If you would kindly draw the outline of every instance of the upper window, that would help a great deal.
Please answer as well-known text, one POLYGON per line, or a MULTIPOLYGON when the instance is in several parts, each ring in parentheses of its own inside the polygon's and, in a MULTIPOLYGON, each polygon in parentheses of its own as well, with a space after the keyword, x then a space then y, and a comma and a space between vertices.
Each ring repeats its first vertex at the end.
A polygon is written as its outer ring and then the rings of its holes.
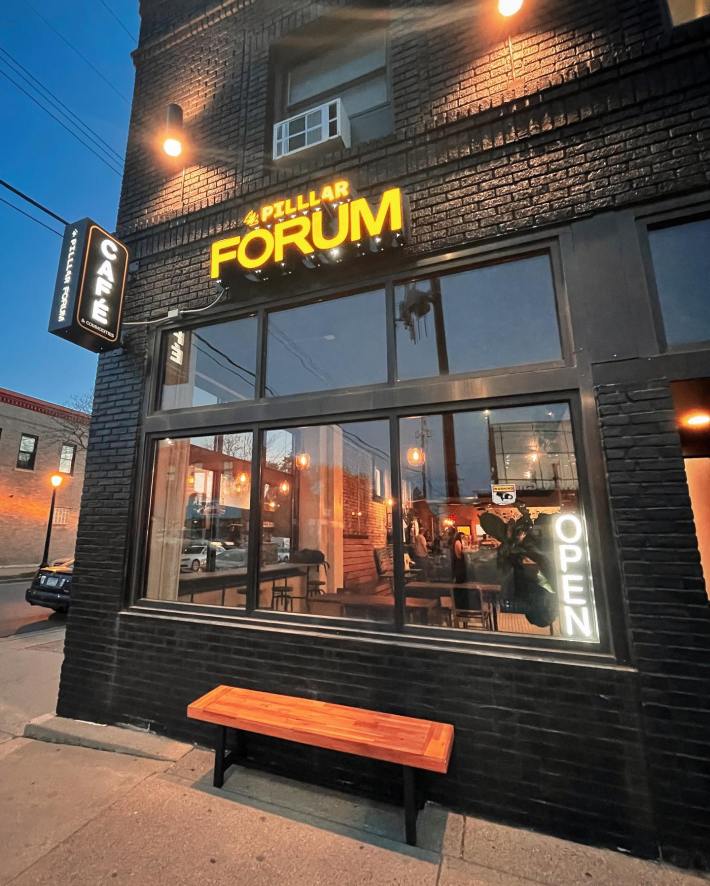
POLYGON ((710 0, 668 0, 669 8, 672 20, 674 25, 679 25, 710 14, 710 0))
POLYGON ((60 473, 71 475, 74 471, 74 466, 77 446, 69 444, 64 444, 61 449, 58 469, 60 473))
POLYGON ((533 364, 559 360, 562 355, 551 264, 547 254, 478 268, 446 276, 415 280, 396 287, 398 378, 403 379, 421 378, 441 374, 483 371, 509 366, 533 364))
POLYGON ((321 391, 387 382, 387 364, 385 296, 383 289, 311 304, 269 314, 268 322, 266 395, 275 396, 321 391))
POLYGON ((667 343, 670 346, 710 340, 710 314, 707 303, 707 282, 710 277, 710 217, 701 220, 649 230, 649 238, 656 283, 667 343))
POLYGON ((349 129, 349 143, 355 144, 389 134, 394 129, 387 71, 387 47, 385 29, 373 29, 354 37, 339 29, 335 34, 332 30, 316 46, 309 40, 311 48, 307 57, 299 56, 286 57, 280 67, 277 94, 282 96, 275 109, 275 121, 290 120, 287 129, 281 129, 277 134, 284 142, 277 151, 277 156, 298 151, 349 129), (322 128, 323 123, 310 114, 296 120, 291 118, 340 99, 348 124, 335 129, 336 121, 329 120, 329 132, 322 128))
POLYGON ((255 394, 257 337, 257 321, 255 317, 248 317, 239 320, 212 325, 191 330, 177 330, 168 334, 164 361, 161 408, 166 409, 211 405, 253 399, 255 394))
POLYGON ((23 434, 21 436, 16 466, 21 469, 34 470, 38 440, 38 436, 23 434))

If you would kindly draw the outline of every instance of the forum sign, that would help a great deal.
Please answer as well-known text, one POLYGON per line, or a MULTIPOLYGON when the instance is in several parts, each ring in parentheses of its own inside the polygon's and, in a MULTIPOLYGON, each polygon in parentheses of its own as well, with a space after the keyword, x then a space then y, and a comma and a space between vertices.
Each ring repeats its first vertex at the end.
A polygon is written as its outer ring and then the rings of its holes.
POLYGON ((246 232, 220 239, 211 245, 210 275, 212 279, 225 280, 237 273, 255 281, 264 280, 273 274, 290 274, 298 264, 311 268, 338 264, 351 257, 379 252, 404 244, 407 217, 406 201, 400 188, 389 188, 376 201, 354 195, 349 180, 338 180, 314 190, 273 201, 247 213, 243 220, 246 232))
POLYGON ((119 347, 124 293, 128 262, 128 251, 126 246, 88 218, 68 225, 65 230, 48 329, 52 333, 94 352, 106 351, 119 347))

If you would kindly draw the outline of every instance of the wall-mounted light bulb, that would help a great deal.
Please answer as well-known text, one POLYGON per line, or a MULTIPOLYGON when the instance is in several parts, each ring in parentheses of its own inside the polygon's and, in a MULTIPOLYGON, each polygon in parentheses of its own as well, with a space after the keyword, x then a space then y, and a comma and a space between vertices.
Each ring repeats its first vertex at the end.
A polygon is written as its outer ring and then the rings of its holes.
POLYGON ((508 17, 517 13, 521 8, 523 4, 523 0, 498 0, 498 10, 501 15, 508 17))

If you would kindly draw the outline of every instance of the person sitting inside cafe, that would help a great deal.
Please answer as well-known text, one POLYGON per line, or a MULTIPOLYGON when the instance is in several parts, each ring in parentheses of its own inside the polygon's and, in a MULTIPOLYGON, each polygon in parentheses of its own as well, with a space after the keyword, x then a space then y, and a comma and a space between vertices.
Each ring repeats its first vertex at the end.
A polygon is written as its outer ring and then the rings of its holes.
POLYGON ((428 546, 426 538, 421 528, 420 528, 414 540, 413 547, 413 555, 417 568, 423 571, 426 576, 428 569, 428 546))

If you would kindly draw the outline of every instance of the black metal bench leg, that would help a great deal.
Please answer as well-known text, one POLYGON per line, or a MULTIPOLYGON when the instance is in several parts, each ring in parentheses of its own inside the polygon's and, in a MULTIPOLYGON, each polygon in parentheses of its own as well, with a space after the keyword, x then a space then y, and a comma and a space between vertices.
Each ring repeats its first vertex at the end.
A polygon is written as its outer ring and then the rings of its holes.
POLYGON ((226 737, 227 730, 225 726, 218 726, 217 738, 216 743, 213 782, 214 787, 223 788, 225 767, 226 737))
POLYGON ((416 770, 404 765, 403 770, 404 800, 405 828, 405 835, 407 844, 416 846, 417 840, 416 830, 417 812, 416 770))
POLYGON ((235 747, 233 751, 227 752, 226 748, 227 738, 227 727, 223 726, 218 726, 217 740, 216 743, 213 785, 219 788, 223 787, 225 773, 228 768, 239 760, 246 756, 246 733, 241 730, 233 730, 235 741, 235 747))

